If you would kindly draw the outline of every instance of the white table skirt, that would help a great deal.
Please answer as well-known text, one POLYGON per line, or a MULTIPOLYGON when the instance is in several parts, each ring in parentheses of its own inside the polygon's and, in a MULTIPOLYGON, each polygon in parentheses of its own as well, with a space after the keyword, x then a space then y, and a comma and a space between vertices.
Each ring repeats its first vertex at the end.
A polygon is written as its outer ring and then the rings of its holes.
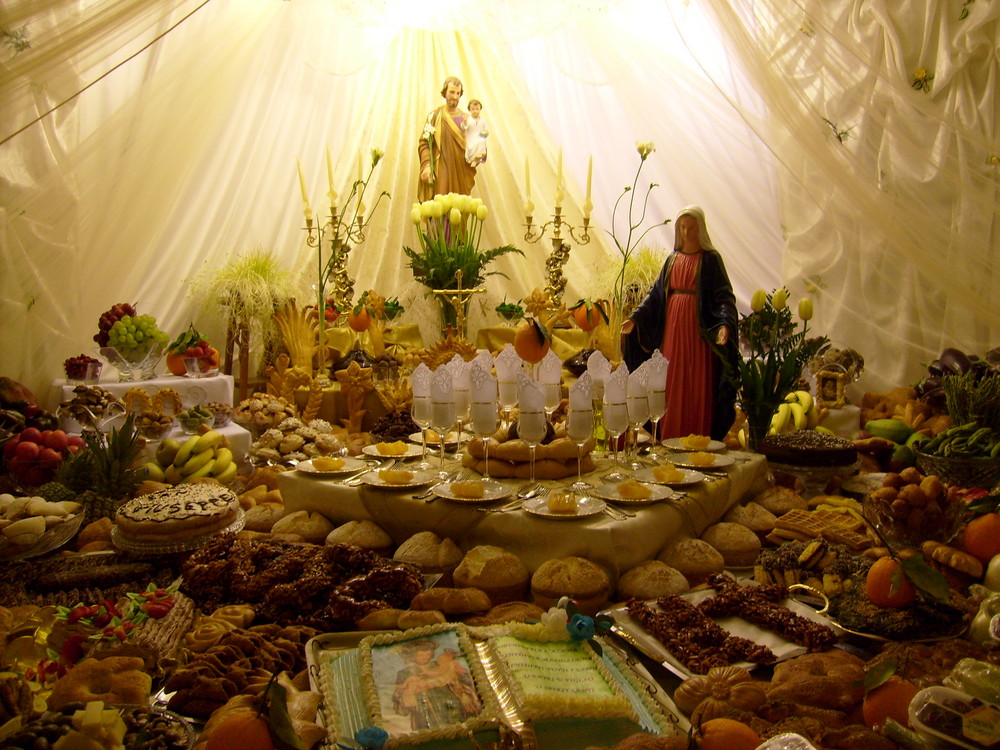
MULTIPOLYGON (((212 377, 202 378, 189 378, 185 376, 167 376, 146 380, 127 382, 118 382, 114 380, 102 380, 97 385, 119 398, 132 388, 139 388, 153 397, 163 388, 170 388, 178 393, 185 409, 205 402, 217 402, 233 405, 234 379, 231 375, 220 374, 212 377)), ((53 410, 61 403, 73 399, 75 384, 69 384, 64 378, 53 382, 50 392, 49 408, 53 410)))
MULTIPOLYGON (((350 487, 333 480, 292 470, 279 476, 279 484, 288 512, 299 510, 319 511, 337 525, 354 520, 372 520, 390 534, 397 545, 419 531, 429 530, 454 540, 464 551, 481 544, 498 545, 518 555, 531 572, 548 559, 573 555, 584 557, 605 567, 613 577, 646 560, 654 559, 667 545, 680 538, 697 536, 746 495, 764 489, 767 471, 764 457, 753 454, 731 453, 739 459, 723 477, 697 485, 682 499, 634 507, 637 516, 619 522, 603 514, 572 520, 552 520, 517 511, 502 513, 488 513, 477 510, 476 506, 439 499, 430 503, 412 497, 411 490, 386 491, 366 486, 350 487)), ((611 462, 601 459, 588 480, 596 484, 611 468, 611 462)), ((561 482, 544 482, 553 487, 572 482, 574 478, 561 482)))

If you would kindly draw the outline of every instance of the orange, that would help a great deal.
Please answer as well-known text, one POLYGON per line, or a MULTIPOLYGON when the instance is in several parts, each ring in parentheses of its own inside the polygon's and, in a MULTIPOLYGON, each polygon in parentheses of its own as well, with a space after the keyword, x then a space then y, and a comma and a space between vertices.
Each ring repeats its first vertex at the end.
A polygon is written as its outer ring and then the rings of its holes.
POLYGON ((205 750, 275 750, 275 746, 270 733, 269 725, 265 719, 252 710, 234 711, 227 716, 211 731, 205 744, 205 750))
POLYGON ((600 322, 602 318, 601 312, 596 303, 589 303, 582 299, 579 304, 572 309, 574 320, 579 328, 586 332, 592 331, 600 322))
POLYGON ((526 318, 515 334, 513 345, 516 352, 524 361, 531 363, 540 362, 548 352, 551 345, 550 337, 546 328, 532 318, 526 318))
POLYGON ((736 720, 725 718, 713 718, 701 724, 699 729, 697 738, 699 750, 753 750, 761 744, 762 740, 752 728, 736 720))
POLYGON ((975 518, 968 523, 965 530, 963 544, 965 551, 977 558, 986 566, 994 555, 1000 554, 1000 513, 986 513, 975 518))
POLYGON ((347 318, 348 324, 351 329, 359 333, 367 331, 369 327, 371 318, 370 314, 364 306, 359 311, 355 312, 354 310, 349 311, 347 318))
POLYGON ((883 557, 876 561, 869 570, 866 578, 865 587, 869 600, 878 607, 899 608, 909 606, 914 602, 916 594, 915 588, 905 574, 898 559, 891 557, 883 557))
POLYGON ((908 706, 913 698, 919 690, 917 686, 907 681, 892 676, 888 681, 867 693, 863 701, 862 712, 865 724, 872 729, 878 729, 884 723, 887 718, 891 718, 909 728, 908 706))

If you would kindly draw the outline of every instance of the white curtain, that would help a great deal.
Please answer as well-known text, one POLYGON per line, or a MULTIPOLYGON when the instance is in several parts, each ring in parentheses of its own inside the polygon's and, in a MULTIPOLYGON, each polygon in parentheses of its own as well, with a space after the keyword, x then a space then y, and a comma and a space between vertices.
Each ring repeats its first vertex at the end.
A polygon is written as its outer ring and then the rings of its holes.
MULTIPOLYGON (((607 236, 613 205, 639 164, 634 142, 653 140, 657 149, 643 168, 641 183, 654 183, 647 221, 672 218, 683 205, 701 204, 743 306, 755 288, 785 285, 818 298, 814 329, 864 353, 873 388, 918 377, 921 364, 947 343, 978 352, 997 342, 996 276, 991 267, 997 244, 996 82, 997 7, 979 0, 960 21, 954 4, 865 2, 564 0, 417 4, 404 0, 80 0, 0 1, 0 211, 0 309, 3 319, 0 371, 43 395, 66 357, 89 351, 101 311, 128 300, 175 336, 192 320, 218 342, 224 322, 207 318, 187 291, 194 275, 260 245, 301 276, 306 299, 316 260, 306 244, 295 164, 301 158, 313 209, 322 216, 327 189, 326 148, 332 149, 336 191, 345 193, 373 146, 385 150, 372 187, 389 192, 348 265, 357 292, 370 288, 401 300, 430 343, 437 312, 405 265, 402 247, 417 242, 408 218, 417 182, 416 139, 447 75, 463 79, 466 100, 480 98, 490 129, 488 162, 479 169, 475 191, 491 209, 483 246, 513 243, 526 252, 495 263, 508 276, 477 297, 471 328, 496 322, 493 306, 544 285, 549 240, 524 241, 525 161, 529 162, 536 225, 552 214, 557 154, 563 149, 567 220, 579 225, 588 160, 593 155, 593 225, 590 244, 571 243, 566 301, 599 294, 601 274, 618 261, 607 236), (918 66, 934 74, 927 91, 910 86, 918 66)), ((646 244, 669 247, 673 228, 648 234, 646 244)))

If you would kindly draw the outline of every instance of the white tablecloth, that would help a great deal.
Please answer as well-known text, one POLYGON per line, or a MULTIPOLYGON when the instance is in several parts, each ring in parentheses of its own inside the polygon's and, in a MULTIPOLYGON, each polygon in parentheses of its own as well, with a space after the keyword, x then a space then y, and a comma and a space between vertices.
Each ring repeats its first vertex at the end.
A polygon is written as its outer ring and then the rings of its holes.
MULTIPOLYGON (((430 503, 412 497, 412 491, 386 491, 365 486, 350 487, 333 480, 293 470, 280 475, 279 484, 288 511, 302 510, 319 511, 337 525, 353 520, 373 520, 399 544, 418 531, 429 530, 455 541, 464 551, 481 544, 499 545, 518 555, 532 572, 547 559, 573 555, 584 557, 605 567, 614 578, 641 562, 655 558, 661 550, 676 539, 698 535, 747 494, 764 489, 767 471, 763 456, 733 452, 738 461, 724 475, 690 488, 687 498, 634 507, 637 516, 619 522, 603 514, 579 519, 555 520, 534 516, 521 510, 504 513, 482 513, 475 506, 438 499, 430 503)), ((610 461, 598 459, 598 469, 588 477, 593 484, 601 483, 600 476, 612 469, 610 461)), ((545 482, 556 487, 560 482, 545 482)))
MULTIPOLYGON (((178 392, 184 409, 206 402, 217 402, 233 405, 234 379, 231 375, 220 374, 212 377, 202 378, 189 378, 185 376, 167 376, 146 380, 121 383, 114 380, 102 380, 97 385, 119 398, 132 388, 138 388, 148 393, 152 399, 161 388, 170 388, 178 392)), ((75 385, 61 379, 53 382, 47 407, 53 410, 61 403, 73 398, 75 385)))

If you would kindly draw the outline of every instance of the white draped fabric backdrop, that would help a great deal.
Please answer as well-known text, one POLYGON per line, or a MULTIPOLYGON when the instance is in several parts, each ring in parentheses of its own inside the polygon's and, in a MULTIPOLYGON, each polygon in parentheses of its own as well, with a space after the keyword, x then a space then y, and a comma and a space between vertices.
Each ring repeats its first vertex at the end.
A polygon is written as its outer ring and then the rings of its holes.
MULTIPOLYGON (((809 294, 815 301, 814 330, 862 353, 868 363, 861 385, 874 391, 917 380, 943 346, 981 353, 1000 343, 1000 273, 997 269, 1000 148, 997 105, 1000 3, 993 0, 449 0, 157 0, 0 0, 0 371, 43 395, 67 357, 92 351, 98 316, 116 302, 135 302, 173 337, 192 321, 220 344, 225 327, 188 291, 196 274, 260 246, 301 277, 305 301, 315 274, 315 254, 306 246, 295 159, 301 159, 314 210, 322 217, 327 189, 326 149, 333 155, 336 190, 345 194, 373 146, 385 150, 372 186, 390 192, 348 265, 356 287, 398 297, 429 342, 435 340, 436 309, 408 270, 401 247, 417 243, 409 215, 418 182, 417 137, 447 75, 461 77, 468 98, 483 100, 490 152, 473 192, 491 209, 482 246, 513 243, 526 252, 495 263, 506 275, 476 299, 470 326, 495 324, 494 306, 543 286, 549 243, 524 241, 525 161, 537 223, 553 211, 558 150, 563 150, 567 219, 579 224, 588 160, 593 156, 593 241, 571 245, 566 302, 606 292, 607 271, 620 262, 608 237, 614 203, 637 168, 636 140, 656 143, 639 185, 654 184, 646 222, 674 217, 683 205, 701 204, 744 311, 754 289, 787 285, 793 299, 809 294)), ((647 234, 645 245, 665 249, 672 245, 672 226, 647 234)))

